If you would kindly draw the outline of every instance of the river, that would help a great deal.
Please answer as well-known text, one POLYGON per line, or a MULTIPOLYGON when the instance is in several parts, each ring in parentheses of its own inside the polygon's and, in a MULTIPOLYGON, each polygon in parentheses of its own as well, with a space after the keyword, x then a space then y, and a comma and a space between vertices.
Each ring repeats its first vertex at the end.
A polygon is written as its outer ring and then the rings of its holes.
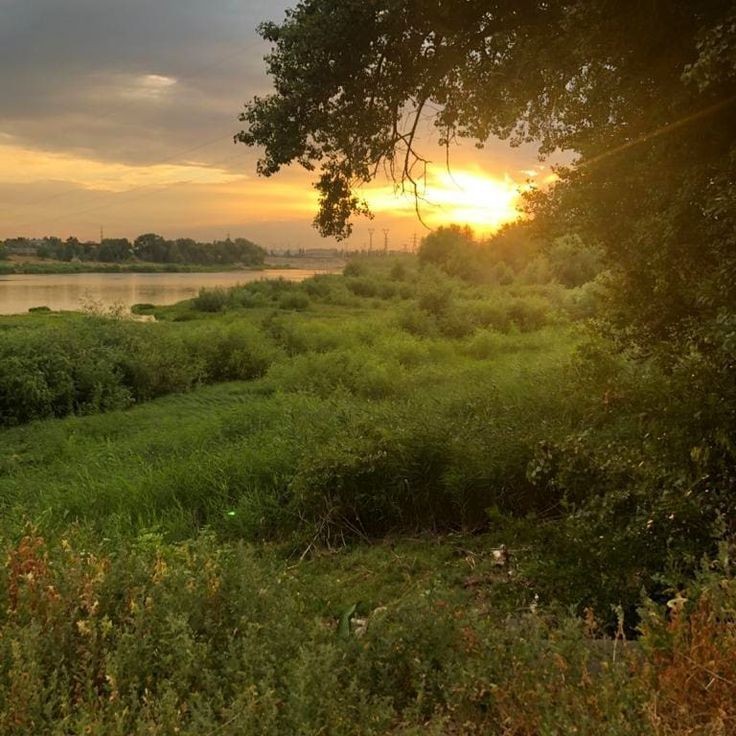
POLYGON ((107 307, 121 305, 128 307, 140 303, 149 303, 159 305, 171 304, 196 296, 201 288, 228 287, 263 279, 283 278, 292 281, 301 281, 325 270, 314 269, 272 269, 264 271, 241 271, 210 273, 99 273, 24 275, 16 274, 0 276, 0 314, 4 315, 25 313, 32 307, 46 306, 55 311, 68 310, 80 310, 85 303, 94 303, 107 307))

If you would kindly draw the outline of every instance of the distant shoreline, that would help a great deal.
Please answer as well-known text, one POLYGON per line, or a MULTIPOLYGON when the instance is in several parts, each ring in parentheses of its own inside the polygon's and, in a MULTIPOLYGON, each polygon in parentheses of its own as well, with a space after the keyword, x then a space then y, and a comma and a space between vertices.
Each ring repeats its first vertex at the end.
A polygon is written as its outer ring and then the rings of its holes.
POLYGON ((146 262, 138 261, 122 263, 72 262, 33 260, 10 260, 0 261, 0 277, 6 275, 41 275, 93 273, 209 273, 242 271, 246 272, 290 269, 315 268, 323 268, 327 270, 337 269, 344 265, 345 260, 337 257, 316 257, 308 256, 267 256, 264 264, 252 266, 236 264, 214 264, 208 265, 146 262))

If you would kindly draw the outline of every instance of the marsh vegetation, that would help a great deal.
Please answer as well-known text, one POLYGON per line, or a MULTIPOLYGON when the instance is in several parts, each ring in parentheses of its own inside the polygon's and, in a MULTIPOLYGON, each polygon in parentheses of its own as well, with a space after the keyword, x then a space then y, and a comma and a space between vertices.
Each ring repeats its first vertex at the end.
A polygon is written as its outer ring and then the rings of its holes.
MULTIPOLYGON (((260 25, 273 89, 246 102, 236 140, 258 150, 257 173, 270 177, 289 165, 302 166, 314 180, 317 231, 340 240, 352 235, 355 218, 371 214, 368 186, 383 171, 419 212, 437 193, 446 205, 444 226, 471 211, 495 231, 483 240, 462 226, 439 227, 424 238, 417 255, 355 257, 340 274, 318 275, 297 285, 280 279, 206 290, 172 306, 137 304, 135 322, 117 309, 65 315, 42 309, 0 321, 0 733, 17 734, 233 734, 586 736, 729 736, 736 733, 736 157, 736 17, 732 1, 539 1, 300 0, 281 20, 260 25), (431 178, 430 148, 450 170, 456 142, 533 147, 549 169, 524 170, 527 182, 463 172, 475 190, 462 195, 448 170, 443 191, 431 178)), ((165 259, 170 267, 264 260, 257 245, 225 241, 209 247, 148 234, 135 242, 141 260, 165 259)), ((54 256, 124 263, 135 254, 127 240, 108 240, 92 251, 73 241, 46 243, 54 256)), ((167 84, 155 117, 174 123, 174 96, 196 89, 188 81, 148 74, 143 81, 167 84)), ((247 190, 264 218, 268 193, 217 184, 224 206, 247 190)), ((292 202, 300 217, 309 196, 299 192, 292 202)))
MULTIPOLYGON (((0 322, 0 374, 2 538, 6 539, 0 668, 2 728, 13 733, 120 732, 225 732, 362 734, 396 732, 531 733, 568 723, 591 733, 648 733, 664 702, 687 703, 692 677, 707 685, 714 670, 725 680, 734 641, 716 625, 735 600, 725 547, 734 513, 719 474, 731 463, 723 433, 731 414, 712 394, 716 374, 693 381, 694 354, 670 365, 627 353, 593 328, 604 287, 598 277, 565 287, 530 255, 525 264, 460 276, 437 259, 431 239, 419 258, 362 258, 350 262, 343 275, 320 275, 299 284, 276 280, 201 292, 196 299, 169 307, 140 306, 157 321, 140 324, 108 314, 7 317, 0 322)), ((724 681, 690 715, 694 727, 723 706, 724 681)), ((448 249, 466 247, 452 230, 448 249)))

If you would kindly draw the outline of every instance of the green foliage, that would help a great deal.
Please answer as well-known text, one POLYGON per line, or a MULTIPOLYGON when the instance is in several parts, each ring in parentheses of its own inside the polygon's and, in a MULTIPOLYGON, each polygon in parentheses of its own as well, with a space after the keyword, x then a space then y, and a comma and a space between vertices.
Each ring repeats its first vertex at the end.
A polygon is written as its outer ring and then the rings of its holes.
POLYGON ((91 316, 73 318, 47 325, 43 323, 28 330, 10 330, 0 333, 0 425, 13 425, 48 417, 59 417, 72 413, 85 414, 121 408, 167 394, 188 391, 199 384, 225 380, 247 380, 263 375, 278 353, 274 345, 261 333, 250 325, 206 325, 185 331, 173 325, 140 324, 91 316))
POLYGON ((293 311, 304 311, 310 306, 310 300, 308 295, 301 292, 294 291, 283 295, 279 301, 279 306, 281 309, 293 311))
POLYGON ((423 239, 419 252, 419 262, 438 267, 451 276, 473 283, 506 286, 518 281, 529 284, 542 284, 555 281, 568 288, 581 287, 594 280, 602 270, 602 256, 598 249, 586 246, 577 236, 563 236, 549 243, 542 242, 527 223, 520 222, 506 226, 486 241, 476 241, 471 230, 454 226, 439 229, 423 239))
POLYGON ((469 138, 481 145, 494 135, 515 144, 535 143, 543 156, 558 150, 576 152, 575 162, 555 170, 556 182, 528 192, 527 205, 533 224, 509 227, 492 239, 486 254, 477 253, 469 233, 456 228, 428 236, 420 256, 467 280, 509 282, 513 272, 528 280, 556 278, 567 286, 579 286, 603 268, 608 271, 607 316, 625 338, 641 347, 674 344, 685 350, 698 329, 706 335, 723 311, 736 312, 736 197, 732 186, 736 161, 736 79, 733 62, 733 8, 730 2, 644 4, 573 1, 557 4, 533 3, 520 9, 512 3, 490 8, 483 2, 417 4, 408 0, 382 0, 364 5, 326 0, 301 0, 281 23, 265 23, 260 33, 273 47, 266 61, 276 92, 246 104, 240 141, 264 149, 258 172, 269 176, 294 161, 317 173, 321 208, 315 222, 323 234, 344 237, 351 231, 350 217, 367 209, 356 192, 384 167, 396 173, 397 183, 419 196, 424 158, 416 137, 420 122, 432 110, 439 143, 449 145, 457 138, 469 138))
POLYGON ((593 610, 581 621, 558 609, 542 613, 533 598, 514 608, 503 602, 503 591, 511 585, 503 571, 492 571, 480 538, 446 539, 444 544, 408 542, 288 565, 268 551, 219 544, 206 533, 182 545, 166 545, 156 533, 140 534, 113 549, 73 531, 56 543, 49 543, 30 530, 15 544, 5 546, 0 582, 4 606, 0 624, 0 730, 21 735, 91 731, 110 733, 166 732, 314 733, 322 729, 339 736, 394 733, 483 734, 583 732, 592 736, 642 736, 666 727, 666 733, 718 733, 713 725, 733 717, 736 644, 729 622, 736 604, 736 587, 727 561, 709 566, 689 588, 671 591, 668 606, 648 603, 643 610, 641 638, 636 642, 602 636, 593 610))
POLYGON ((229 294, 225 289, 221 288, 204 289, 204 287, 193 301, 194 308, 200 311, 207 312, 218 312, 224 310, 229 301, 229 294))
POLYGON ((473 271, 476 247, 472 231, 468 227, 451 226, 447 228, 441 228, 422 239, 418 254, 421 263, 429 263, 441 268, 451 275, 468 277, 473 271))
POLYGON ((359 261, 352 260, 344 267, 343 272, 343 276, 357 277, 365 275, 365 268, 359 261))
MULTIPOLYGON (((0 590, 0 715, 21 734, 45 724, 118 724, 123 733, 155 722, 186 730, 240 720, 265 732, 311 731, 328 723, 338 734, 395 728, 487 733, 514 718, 531 734, 550 723, 644 734, 651 682, 625 662, 601 685, 601 632, 635 635, 642 593, 649 599, 643 624, 653 633, 654 662, 668 661, 663 677, 680 677, 657 603, 670 601, 734 535, 734 362, 736 330, 726 312, 708 334, 696 333, 687 352, 672 354, 666 371, 658 356, 634 355, 576 321, 596 314, 601 278, 575 289, 556 284, 483 285, 452 277, 432 265, 377 258, 361 260, 361 275, 319 277, 302 284, 268 280, 218 293, 218 311, 202 311, 194 301, 156 310, 156 324, 80 315, 37 314, 0 319, 0 402, 4 424, 0 446, 0 536, 10 541, 0 590), (294 558, 314 556, 322 576, 297 582, 294 558), (29 519, 50 542, 43 550, 22 537, 29 519), (406 535, 447 533, 405 553, 406 535), (512 551, 508 570, 489 552, 504 544, 512 551), (308 296, 309 310, 282 309, 287 299, 308 296), (371 284, 376 295, 359 296, 349 283, 371 284), (334 698, 323 698, 325 683, 341 683, 334 698), (262 683, 263 700, 243 683, 262 683), (598 627, 595 641, 581 634, 598 627), (354 560, 376 554, 364 567, 354 560)), ((722 642, 718 622, 701 612, 712 627, 704 640, 722 642)))
MULTIPOLYGON (((263 248, 243 238, 229 239, 212 243, 200 243, 188 238, 169 241, 154 233, 139 235, 132 244, 126 239, 107 239, 99 244, 90 242, 82 243, 76 238, 71 237, 64 241, 57 237, 45 237, 35 252, 42 259, 54 259, 70 264, 71 272, 91 270, 88 264, 95 262, 103 264, 123 264, 135 258, 140 271, 153 270, 143 264, 166 264, 174 271, 178 265, 188 265, 207 266, 239 264, 245 266, 257 266, 263 264, 266 253, 263 248)), ((54 271, 43 264, 24 264, 23 269, 37 267, 40 272, 54 271)), ((34 245, 24 239, 17 239, 17 245, 32 250, 34 245)))
POLYGON ((586 247, 578 237, 568 236, 559 238, 550 245, 546 252, 552 274, 558 282, 569 288, 580 287, 590 282, 601 272, 602 254, 599 249, 586 247))

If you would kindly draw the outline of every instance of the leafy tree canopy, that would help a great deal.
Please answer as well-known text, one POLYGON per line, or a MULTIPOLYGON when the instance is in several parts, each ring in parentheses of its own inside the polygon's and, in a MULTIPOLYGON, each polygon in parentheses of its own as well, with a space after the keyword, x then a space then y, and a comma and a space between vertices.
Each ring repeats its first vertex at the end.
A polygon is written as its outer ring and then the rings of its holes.
POLYGON ((316 172, 321 205, 314 224, 324 235, 349 236, 352 216, 368 211, 357 190, 385 166, 403 186, 417 186, 425 162, 415 137, 421 116, 433 115, 439 142, 449 147, 457 138, 469 138, 481 145, 493 135, 517 144, 536 141, 542 157, 559 149, 575 152, 575 164, 560 171, 556 187, 530 196, 529 210, 540 228, 578 234, 586 242, 602 248, 612 275, 615 320, 636 325, 642 342, 685 334, 693 321, 733 312, 736 305, 736 199, 734 195, 736 108, 736 17, 731 0, 616 0, 301 0, 281 24, 265 23, 259 31, 274 47, 266 62, 275 86, 274 94, 253 99, 240 116, 246 127, 236 138, 245 143, 264 147, 258 171, 267 176, 294 162, 316 172))

